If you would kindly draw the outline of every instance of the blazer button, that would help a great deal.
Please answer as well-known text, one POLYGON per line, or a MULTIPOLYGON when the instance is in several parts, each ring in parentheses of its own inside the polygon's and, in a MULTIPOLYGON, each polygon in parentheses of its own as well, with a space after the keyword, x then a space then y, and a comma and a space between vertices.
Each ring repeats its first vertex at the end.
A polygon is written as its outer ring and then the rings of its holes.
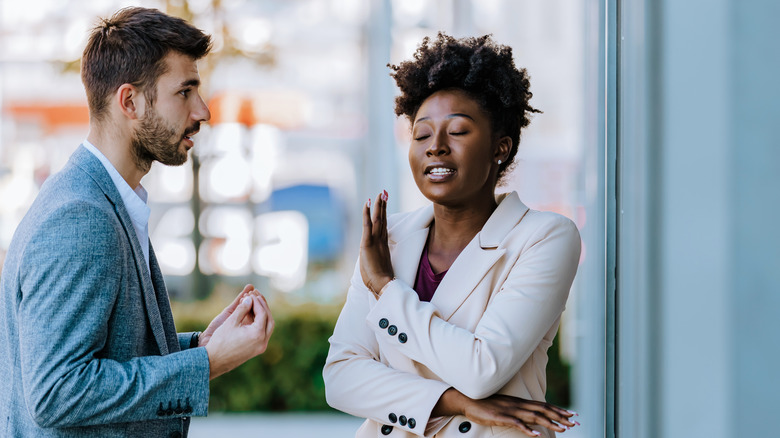
POLYGON ((395 413, 390 413, 388 417, 390 422, 392 423, 396 423, 398 419, 395 413))
POLYGON ((159 406, 157 412, 156 411, 157 416, 165 416, 165 410, 163 407, 162 401, 161 403, 160 401, 159 406))
POLYGON ((408 426, 410 429, 414 429, 416 425, 416 420, 413 418, 409 418, 408 421, 408 426))
POLYGON ((170 401, 168 405, 168 406, 165 412, 167 416, 170 416, 174 414, 174 410, 170 401))
POLYGON ((395 325, 391 325, 386 329, 388 330, 388 334, 392 336, 396 335, 397 331, 397 327, 395 325))
POLYGON ((406 343, 408 338, 406 334, 402 332, 398 335, 398 339, 400 343, 406 343))
POLYGON ((379 322, 379 327, 383 329, 387 328, 389 324, 389 323, 388 319, 384 318, 381 318, 379 322))
POLYGON ((392 432, 393 428, 392 426, 387 425, 383 425, 381 429, 382 436, 383 435, 388 435, 392 432))
POLYGON ((181 401, 182 400, 178 399, 177 406, 174 410, 174 412, 178 415, 182 414, 184 410, 181 405, 181 401))
POLYGON ((471 423, 467 421, 463 421, 459 426, 458 430, 462 433, 467 433, 471 428, 471 423))
POLYGON ((407 422, 407 418, 403 415, 399 417, 399 424, 402 426, 406 426, 407 422))

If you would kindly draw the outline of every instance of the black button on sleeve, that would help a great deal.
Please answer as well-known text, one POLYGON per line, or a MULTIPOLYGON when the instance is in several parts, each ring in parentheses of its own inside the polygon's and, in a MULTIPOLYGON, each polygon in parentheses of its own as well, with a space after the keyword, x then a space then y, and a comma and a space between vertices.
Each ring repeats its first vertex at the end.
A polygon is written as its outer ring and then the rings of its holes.
POLYGON ((162 402, 160 402, 156 413, 158 417, 159 416, 165 416, 165 410, 163 407, 163 406, 162 402))
POLYGON ((167 416, 170 416, 174 414, 174 410, 170 401, 168 404, 168 406, 165 412, 167 416))
POLYGON ((379 322, 379 327, 383 329, 387 328, 389 324, 389 323, 388 319, 384 318, 381 318, 379 322))
POLYGON ((409 418, 408 421, 408 426, 410 429, 414 429, 416 425, 416 420, 413 418, 409 418))
POLYGON ((407 418, 403 415, 402 414, 399 418, 399 424, 402 426, 406 426, 407 422, 407 418))
POLYGON ((393 336, 396 335, 397 331, 397 327, 394 325, 390 325, 387 329, 389 335, 393 336))
POLYGON ((384 435, 388 435, 392 432, 393 428, 392 426, 387 425, 383 425, 381 429, 381 433, 384 435))
POLYGON ((176 409, 175 407, 174 411, 178 416, 178 414, 182 414, 184 410, 181 405, 181 401, 182 400, 178 399, 176 409))
POLYGON ((406 334, 402 332, 398 335, 398 339, 400 343, 406 343, 408 339, 406 334))
POLYGON ((471 428, 471 423, 467 421, 463 421, 459 426, 458 430, 462 433, 467 433, 471 428))
POLYGON ((396 423, 398 419, 396 415, 397 414, 391 413, 388 416, 389 421, 392 423, 396 423))

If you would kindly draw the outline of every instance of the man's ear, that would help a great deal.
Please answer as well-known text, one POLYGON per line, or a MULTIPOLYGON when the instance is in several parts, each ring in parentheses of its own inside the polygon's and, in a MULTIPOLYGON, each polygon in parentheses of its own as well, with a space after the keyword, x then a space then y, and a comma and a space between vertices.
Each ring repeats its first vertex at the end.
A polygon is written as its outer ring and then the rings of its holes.
POLYGON ((117 90, 115 94, 115 99, 119 109, 128 119, 135 120, 141 118, 143 114, 145 100, 143 94, 135 86, 126 83, 121 85, 117 90))

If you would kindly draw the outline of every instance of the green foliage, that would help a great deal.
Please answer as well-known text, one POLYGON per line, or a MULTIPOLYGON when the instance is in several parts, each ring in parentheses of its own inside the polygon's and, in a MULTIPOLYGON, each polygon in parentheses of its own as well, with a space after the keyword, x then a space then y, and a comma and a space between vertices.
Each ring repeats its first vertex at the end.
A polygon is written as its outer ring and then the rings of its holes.
POLYGON ((548 362, 546 371, 547 381, 546 401, 557 406, 566 407, 570 406, 571 399, 570 386, 570 364, 560 356, 560 333, 554 339, 552 344, 548 351, 548 362))
MULTIPOLYGON (((265 353, 251 360, 234 370, 212 381, 210 387, 210 410, 238 412, 251 411, 306 411, 331 409, 326 403, 322 371, 329 347, 328 340, 333 331, 338 312, 329 307, 309 306, 293 309, 284 309, 274 305, 275 330, 265 353)), ((202 330, 208 323, 182 319, 176 326, 181 331, 202 330)))

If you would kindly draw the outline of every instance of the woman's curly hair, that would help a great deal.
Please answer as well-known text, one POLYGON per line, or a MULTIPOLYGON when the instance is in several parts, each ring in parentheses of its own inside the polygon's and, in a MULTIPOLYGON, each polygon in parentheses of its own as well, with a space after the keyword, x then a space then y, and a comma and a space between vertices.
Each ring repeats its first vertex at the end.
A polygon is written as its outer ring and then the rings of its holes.
POLYGON ((514 160, 518 147, 521 129, 528 125, 530 113, 542 112, 528 105, 531 97, 529 77, 525 69, 518 69, 514 64, 511 47, 497 44, 492 40, 490 35, 457 39, 440 32, 435 40, 425 37, 415 53, 413 60, 405 61, 397 65, 388 65, 401 93, 395 100, 395 112, 397 116, 405 115, 412 123, 417 112, 424 101, 435 92, 446 89, 461 89, 477 101, 489 116, 493 133, 499 137, 508 136, 512 139, 512 147, 506 161, 499 168, 499 181, 514 160))

